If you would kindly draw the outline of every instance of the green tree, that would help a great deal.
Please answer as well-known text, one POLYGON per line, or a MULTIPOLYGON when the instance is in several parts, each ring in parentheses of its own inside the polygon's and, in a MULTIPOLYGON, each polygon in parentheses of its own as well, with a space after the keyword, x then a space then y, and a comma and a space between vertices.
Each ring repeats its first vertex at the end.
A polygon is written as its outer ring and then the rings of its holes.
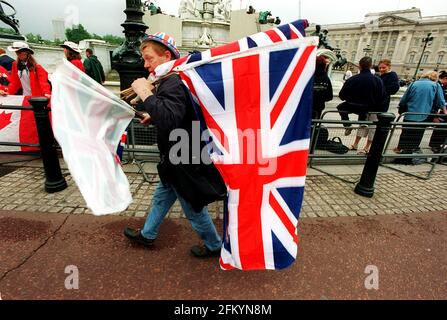
POLYGON ((33 33, 29 33, 27 34, 26 35, 27 41, 30 43, 43 43, 45 42, 39 34, 35 35, 33 33))
POLYGON ((12 29, 11 29, 0 27, 0 33, 9 34, 15 35, 15 31, 12 29))
POLYGON ((91 37, 90 33, 86 30, 82 24, 78 24, 80 25, 74 26, 71 28, 67 28, 65 32, 67 39, 68 40, 73 42, 78 43, 83 40, 91 38, 91 37))
POLYGON ((120 45, 125 41, 124 37, 121 37, 108 34, 103 36, 102 39, 103 40, 111 44, 120 45))

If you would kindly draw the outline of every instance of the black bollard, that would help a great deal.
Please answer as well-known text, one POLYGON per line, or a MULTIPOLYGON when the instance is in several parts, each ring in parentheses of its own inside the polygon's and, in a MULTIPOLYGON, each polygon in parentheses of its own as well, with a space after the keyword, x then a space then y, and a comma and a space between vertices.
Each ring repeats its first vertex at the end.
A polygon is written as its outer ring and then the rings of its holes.
POLYGON ((374 186, 378 170, 381 160, 387 138, 391 128, 391 124, 395 119, 395 115, 391 113, 383 113, 378 115, 378 122, 377 127, 371 147, 362 174, 360 181, 356 186, 354 192, 362 196, 372 198, 374 194, 374 186))
POLYGON ((58 156, 54 144, 54 137, 49 118, 49 109, 47 108, 49 100, 43 97, 39 97, 37 98, 30 98, 29 101, 33 108, 39 139, 43 164, 46 178, 45 185, 45 190, 49 193, 53 193, 61 191, 67 188, 67 184, 62 174, 58 156))

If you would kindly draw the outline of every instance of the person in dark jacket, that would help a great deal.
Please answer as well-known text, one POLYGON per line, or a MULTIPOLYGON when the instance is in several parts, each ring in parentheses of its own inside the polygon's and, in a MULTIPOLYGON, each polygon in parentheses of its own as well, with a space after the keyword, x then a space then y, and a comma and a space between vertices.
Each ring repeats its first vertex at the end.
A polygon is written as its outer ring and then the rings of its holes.
MULTIPOLYGON (((345 101, 336 107, 339 111, 342 120, 349 121, 349 113, 354 113, 359 115, 358 121, 365 121, 369 112, 383 112, 383 101, 385 97, 385 90, 382 80, 371 73, 372 61, 370 57, 364 57, 359 61, 360 73, 348 79, 344 84, 339 94, 340 99, 345 101)), ((346 128, 345 135, 349 135, 352 131, 351 125, 346 123, 342 125, 346 128)))
POLYGON ((87 50, 86 48, 86 54, 87 58, 84 61, 84 65, 86 74, 98 82, 98 83, 103 84, 105 80, 105 74, 102 66, 100 62, 97 57, 93 53, 92 49, 88 48, 87 50))
MULTIPOLYGON (((186 130, 189 134, 192 129, 192 122, 196 119, 189 93, 177 74, 173 74, 161 80, 160 84, 155 88, 150 81, 144 78, 139 79, 133 82, 132 87, 144 103, 139 107, 144 107, 145 113, 141 123, 145 124, 152 123, 157 129, 158 136, 157 140, 161 158, 158 168, 161 181, 158 185, 153 197, 152 205, 143 229, 139 230, 128 228, 124 230, 125 236, 132 241, 148 246, 152 246, 158 234, 159 228, 165 217, 174 203, 178 199, 193 228, 197 232, 204 242, 204 246, 195 246, 191 248, 192 255, 199 258, 216 256, 220 254, 222 242, 205 206, 199 213, 195 211, 192 206, 179 193, 179 189, 174 186, 176 177, 169 178, 169 171, 174 171, 176 165, 171 162, 170 151, 173 142, 168 139, 174 129, 186 130)), ((172 38, 163 33, 158 33, 146 37, 142 42, 140 49, 145 62, 145 67, 152 74, 156 67, 171 60, 179 58, 179 53, 172 38)))
POLYGON ((312 114, 314 119, 320 119, 322 112, 325 108, 325 102, 331 101, 333 98, 333 93, 332 84, 327 74, 327 61, 325 57, 319 56, 316 60, 316 69, 314 78, 313 97, 313 110, 312 114))
POLYGON ((7 70, 9 72, 11 72, 12 68, 12 65, 15 60, 6 54, 6 51, 2 48, 0 48, 0 66, 1 66, 7 70))
POLYGON ((397 93, 400 89, 399 80, 397 73, 391 70, 391 61, 387 59, 384 59, 380 61, 378 66, 380 74, 380 78, 382 79, 385 89, 386 96, 385 97, 382 110, 383 112, 387 112, 390 106, 391 96, 397 93))

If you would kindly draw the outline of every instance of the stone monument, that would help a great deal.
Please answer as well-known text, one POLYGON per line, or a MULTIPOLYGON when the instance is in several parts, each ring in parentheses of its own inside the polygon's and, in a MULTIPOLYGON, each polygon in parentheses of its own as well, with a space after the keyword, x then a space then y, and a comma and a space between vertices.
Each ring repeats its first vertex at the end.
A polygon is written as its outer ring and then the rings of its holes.
POLYGON ((20 34, 19 27, 19 22, 15 17, 16 13, 17 13, 15 8, 10 4, 6 1, 2 0, 0 2, 0 20, 5 24, 9 26, 13 29, 15 34, 4 33, 0 33, 0 38, 11 40, 25 40, 25 37, 20 34), (5 7, 7 8, 5 12, 5 7))

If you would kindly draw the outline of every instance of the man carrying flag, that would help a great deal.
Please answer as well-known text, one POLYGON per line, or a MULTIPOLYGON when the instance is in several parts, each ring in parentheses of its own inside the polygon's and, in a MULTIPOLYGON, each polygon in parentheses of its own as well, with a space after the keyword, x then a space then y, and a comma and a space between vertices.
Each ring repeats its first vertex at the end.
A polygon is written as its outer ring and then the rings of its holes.
MULTIPOLYGON (((198 208, 191 203, 182 196, 183 186, 179 184, 179 176, 172 173, 181 168, 182 164, 174 165, 171 161, 169 152, 172 146, 169 137, 172 131, 176 129, 183 129, 190 133, 192 126, 192 121, 196 119, 188 90, 183 84, 178 74, 171 74, 161 80, 156 89, 151 82, 143 78, 136 80, 131 86, 143 102, 145 112, 145 118, 141 120, 142 125, 151 123, 156 126, 158 134, 157 140, 161 158, 158 170, 161 181, 154 194, 152 201, 152 206, 142 230, 137 230, 127 227, 124 231, 125 236, 132 241, 148 247, 152 246, 158 235, 160 225, 174 203, 178 199, 193 228, 204 241, 204 245, 191 247, 191 252, 194 256, 200 258, 220 255, 222 242, 210 217, 206 206, 198 208)), ((163 33, 152 34, 143 39, 140 49, 145 62, 145 66, 151 74, 160 65, 180 57, 173 38, 163 33)), ((200 178, 192 173, 195 180, 200 178)))

